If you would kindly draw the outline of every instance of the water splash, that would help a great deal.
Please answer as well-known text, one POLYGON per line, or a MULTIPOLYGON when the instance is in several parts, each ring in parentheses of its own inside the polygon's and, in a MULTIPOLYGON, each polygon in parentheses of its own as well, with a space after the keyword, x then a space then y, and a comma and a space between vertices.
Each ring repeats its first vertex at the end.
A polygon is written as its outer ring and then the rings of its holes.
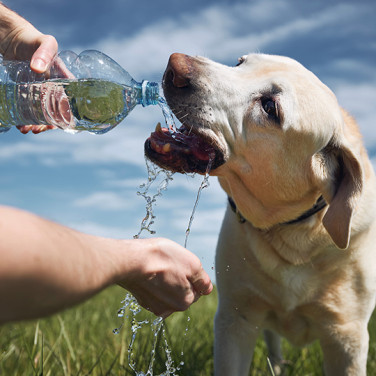
MULTIPOLYGON (((122 306, 118 311, 118 317, 123 318, 129 309, 131 316, 131 328, 132 334, 130 343, 128 349, 128 362, 129 366, 134 372, 136 376, 153 376, 153 369, 156 353, 158 340, 162 338, 162 347, 166 357, 165 365, 167 370, 157 376, 178 376, 177 372, 179 372, 184 364, 183 358, 184 354, 184 345, 189 328, 190 318, 188 315, 187 323, 184 334, 183 346, 180 355, 181 356, 179 364, 176 367, 171 354, 172 352, 167 339, 166 330, 163 319, 159 317, 153 320, 140 320, 137 316, 142 310, 136 299, 131 294, 127 294, 125 298, 122 302, 122 306), (143 327, 150 325, 153 336, 151 355, 147 371, 139 371, 135 360, 134 351, 134 346, 137 335, 143 327)), ((160 168, 145 158, 148 175, 147 182, 141 185, 137 194, 145 199, 146 203, 146 214, 141 223, 139 232, 133 238, 139 238, 142 232, 146 231, 153 235, 157 232, 150 227, 154 224, 155 215, 153 210, 157 197, 161 196, 168 186, 170 181, 173 180, 173 173, 160 168), (154 195, 149 193, 152 186, 156 181, 159 176, 161 180, 154 195)), ((202 190, 209 186, 209 174, 214 160, 214 156, 210 155, 205 175, 199 187, 195 203, 189 221, 186 233, 184 246, 186 247, 191 228, 202 190)), ((171 134, 178 132, 174 120, 172 113, 167 104, 164 98, 159 98, 159 104, 165 118, 166 124, 171 134)), ((113 334, 119 334, 124 322, 121 326, 113 330, 113 334)))
MULTIPOLYGON (((190 317, 188 317, 183 340, 183 346, 180 355, 180 363, 176 366, 171 354, 172 352, 166 336, 166 330, 164 326, 164 321, 159 317, 153 321, 147 320, 139 320, 136 316, 142 309, 138 304, 136 299, 130 294, 122 301, 123 305, 118 311, 118 316, 123 318, 127 309, 131 310, 131 325, 132 335, 128 350, 128 362, 129 366, 134 372, 136 376, 153 376, 153 368, 156 354, 158 339, 161 338, 162 342, 163 351, 167 358, 165 362, 166 370, 158 376, 178 376, 178 373, 184 365, 183 357, 184 355, 184 345, 189 328, 190 317), (147 371, 139 371, 135 360, 134 351, 134 346, 137 335, 143 327, 150 325, 153 336, 151 355, 147 371)), ((159 168, 150 161, 146 160, 146 164, 148 173, 148 181, 140 186, 143 190, 136 193, 145 199, 146 203, 146 215, 141 223, 140 231, 133 237, 138 238, 144 229, 152 235, 156 232, 150 228, 154 222, 155 216, 153 210, 153 205, 155 204, 157 197, 161 196, 163 191, 167 189, 169 183, 172 179, 173 173, 159 168), (149 194, 150 188, 160 175, 162 176, 161 181, 158 186, 157 191, 153 196, 149 194)), ((184 246, 186 247, 191 228, 202 190, 209 186, 209 175, 214 158, 214 156, 210 156, 205 175, 199 187, 194 206, 191 214, 186 232, 185 242, 184 246)), ((116 334, 120 333, 122 326, 112 331, 116 334)))
MULTIPOLYGON (((122 307, 118 309, 117 316, 122 319, 125 315, 127 308, 132 312, 133 316, 137 315, 141 310, 141 308, 138 303, 136 299, 132 295, 128 293, 125 298, 125 299, 120 302, 123 304, 122 307)), ((113 332, 115 334, 119 334, 122 327, 124 323, 122 323, 120 327, 114 329, 113 332)))
POLYGON ((161 109, 164 116, 167 127, 168 128, 170 133, 172 134, 176 132, 177 132, 177 130, 173 116, 172 112, 169 107, 166 101, 163 97, 159 97, 159 99, 158 103, 161 109))
POLYGON ((139 186, 140 190, 136 193, 145 199, 146 203, 146 216, 142 219, 139 232, 133 237, 136 239, 138 239, 143 231, 146 231, 153 235, 157 232, 150 227, 154 224, 155 215, 153 210, 156 200, 167 188, 170 181, 173 180, 173 173, 169 171, 160 168, 145 158, 146 166, 147 166, 148 178, 147 183, 142 184, 139 186), (158 186, 155 194, 148 194, 151 187, 160 175, 162 176, 161 181, 158 186))
MULTIPOLYGON (((146 167, 147 167, 148 178, 147 183, 142 184, 139 186, 140 190, 136 194, 145 198, 146 204, 146 214, 141 223, 139 232, 134 237, 135 239, 139 238, 142 232, 146 231, 153 235, 156 233, 151 227, 154 223, 155 216, 153 210, 153 205, 155 204, 157 197, 161 196, 163 192, 167 189, 169 183, 173 178, 173 172, 163 169, 152 163, 149 159, 145 158, 146 167), (149 195, 149 191, 152 185, 157 179, 159 175, 163 176, 155 194, 153 195, 149 195)), ((164 98, 161 95, 158 100, 158 103, 162 111, 168 129, 171 134, 174 134, 177 130, 174 119, 173 114, 164 98)))
MULTIPOLYGON (((178 376, 176 372, 180 371, 180 366, 185 363, 181 361, 176 367, 171 355, 172 351, 168 342, 163 319, 159 316, 153 320, 149 319, 140 319, 136 316, 142 312, 142 308, 138 303, 134 296, 128 293, 125 298, 121 303, 123 304, 118 311, 118 317, 130 317, 130 321, 132 336, 128 348, 128 364, 136 376, 154 376, 153 370, 156 354, 158 342, 161 340, 163 350, 166 355, 166 360, 165 362, 166 370, 158 376, 178 376), (144 327, 148 327, 149 323, 152 332, 151 357, 146 372, 138 370, 139 367, 135 359, 134 347, 137 336, 144 327)), ((113 334, 119 334, 123 324, 121 326, 113 330, 113 334)))
POLYGON ((194 217, 199 201, 202 190, 210 186, 209 179, 209 174, 214 160, 214 156, 210 154, 209 159, 209 161, 206 170, 206 172, 198 190, 195 203, 190 217, 187 229, 186 228, 184 247, 187 248, 188 237, 189 237, 191 231, 191 227, 194 219, 194 217))

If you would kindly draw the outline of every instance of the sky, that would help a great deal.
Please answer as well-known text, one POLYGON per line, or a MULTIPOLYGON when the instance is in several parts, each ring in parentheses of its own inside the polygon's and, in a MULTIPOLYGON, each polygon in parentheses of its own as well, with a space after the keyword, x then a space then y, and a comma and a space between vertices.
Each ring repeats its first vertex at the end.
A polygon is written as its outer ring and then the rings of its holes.
MULTIPOLYGON (((251 52, 258 52, 288 56, 297 60, 311 70, 334 91, 340 104, 357 119, 371 158, 376 162, 376 72, 376 28, 375 24, 376 4, 374 0, 343 1, 257 0, 253 1, 197 0, 138 1, 130 0, 66 0, 62 1, 40 0, 4 0, 5 4, 26 18, 43 33, 54 35, 59 43, 59 50, 71 50, 78 53, 86 49, 97 49, 112 57, 137 80, 161 81, 170 54, 176 52, 204 56, 228 65, 236 65, 238 57, 251 52)), ((145 200, 137 194, 139 186, 147 181, 148 176, 143 153, 144 142, 159 122, 163 122, 162 112, 157 105, 144 108, 138 106, 124 121, 106 135, 94 135, 84 132, 75 135, 67 134, 62 131, 51 131, 36 135, 23 135, 15 129, 0 135, 0 155, 1 165, 0 203, 24 209, 84 232, 106 237, 129 238, 138 232, 145 213, 145 200)), ((184 245, 185 235, 202 177, 175 174, 166 191, 156 200, 154 229, 157 236, 167 237, 184 245)), ((215 282, 214 257, 217 238, 226 206, 226 197, 215 178, 210 177, 210 186, 202 191, 186 246, 200 258, 206 270, 215 282)))

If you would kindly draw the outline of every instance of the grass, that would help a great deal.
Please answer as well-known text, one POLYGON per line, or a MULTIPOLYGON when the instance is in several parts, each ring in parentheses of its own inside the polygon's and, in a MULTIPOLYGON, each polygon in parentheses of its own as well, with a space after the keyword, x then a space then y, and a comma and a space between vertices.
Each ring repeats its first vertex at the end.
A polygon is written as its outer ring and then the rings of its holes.
MULTIPOLYGON (((108 376, 113 375, 135 375, 128 365, 128 350, 132 332, 129 318, 124 320, 124 325, 117 336, 111 332, 123 322, 116 314, 125 295, 124 291, 116 286, 103 292, 86 303, 57 315, 42 320, 19 323, 13 323, 0 326, 0 375, 31 375, 35 376, 76 375, 108 376)), ((174 314, 166 320, 157 342, 153 375, 160 375, 165 369, 166 355, 163 349, 166 339, 169 344, 174 365, 181 368, 176 374, 188 376, 208 376, 213 374, 213 319, 216 307, 217 297, 215 292, 209 296, 202 298, 186 312, 174 314)), ((322 375, 322 355, 318 343, 302 349, 297 349, 283 341, 284 358, 288 360, 286 375, 322 375)), ((133 348, 133 357, 138 371, 146 372, 150 361, 154 334, 150 325, 145 325, 138 331, 133 348)), ((268 365, 266 347, 260 338, 255 351, 251 375, 271 375, 268 365)), ((368 365, 369 375, 376 369, 376 314, 369 325, 371 339, 368 365)), ((136 317, 153 321, 153 316, 145 311, 136 317)))

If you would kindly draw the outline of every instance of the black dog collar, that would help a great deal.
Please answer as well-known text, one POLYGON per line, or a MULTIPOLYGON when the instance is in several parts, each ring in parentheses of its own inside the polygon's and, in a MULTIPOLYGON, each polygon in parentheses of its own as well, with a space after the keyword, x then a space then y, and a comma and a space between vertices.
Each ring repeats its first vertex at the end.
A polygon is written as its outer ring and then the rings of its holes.
MULTIPOLYGON (((295 224, 304 220, 310 217, 318 212, 324 208, 327 204, 322 196, 321 195, 313 207, 305 212, 297 218, 287 222, 281 224, 286 225, 295 224)), ((228 196, 228 201, 230 206, 232 210, 237 216, 240 223, 244 223, 247 221, 246 220, 241 214, 238 210, 235 203, 232 198, 228 196)))

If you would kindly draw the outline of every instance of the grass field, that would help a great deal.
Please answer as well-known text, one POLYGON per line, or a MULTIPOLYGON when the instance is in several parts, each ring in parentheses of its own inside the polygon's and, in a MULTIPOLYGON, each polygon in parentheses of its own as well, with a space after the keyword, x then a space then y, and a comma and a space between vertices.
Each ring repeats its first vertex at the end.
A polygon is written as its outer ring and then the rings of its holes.
MULTIPOLYGON (((111 332, 123 322, 116 314, 125 295, 124 290, 117 287, 108 289, 84 304, 47 319, 23 323, 9 324, 0 327, 0 376, 19 375, 135 375, 128 365, 128 349, 131 339, 132 331, 130 325, 130 318, 124 320, 125 324, 117 336, 111 332)), ((167 319, 157 339, 153 375, 159 375, 165 371, 166 354, 165 347, 165 339, 168 343, 175 366, 181 367, 175 374, 189 376, 208 376, 213 374, 213 320, 217 299, 215 292, 209 296, 202 298, 186 312, 178 313, 167 319)), ((286 371, 286 375, 322 375, 321 367, 322 357, 320 349, 317 343, 303 349, 292 348, 287 342, 283 342, 284 356, 289 361, 286 371)), ((150 325, 144 325, 137 334, 133 348, 133 358, 137 371, 146 372, 150 361, 154 335, 150 325)), ((266 350, 261 338, 255 351, 251 375, 269 375, 266 350)), ((376 314, 370 324, 371 340, 368 367, 368 375, 376 375, 376 314)), ((151 314, 142 311, 137 319, 144 315, 141 319, 155 320, 151 314)))

